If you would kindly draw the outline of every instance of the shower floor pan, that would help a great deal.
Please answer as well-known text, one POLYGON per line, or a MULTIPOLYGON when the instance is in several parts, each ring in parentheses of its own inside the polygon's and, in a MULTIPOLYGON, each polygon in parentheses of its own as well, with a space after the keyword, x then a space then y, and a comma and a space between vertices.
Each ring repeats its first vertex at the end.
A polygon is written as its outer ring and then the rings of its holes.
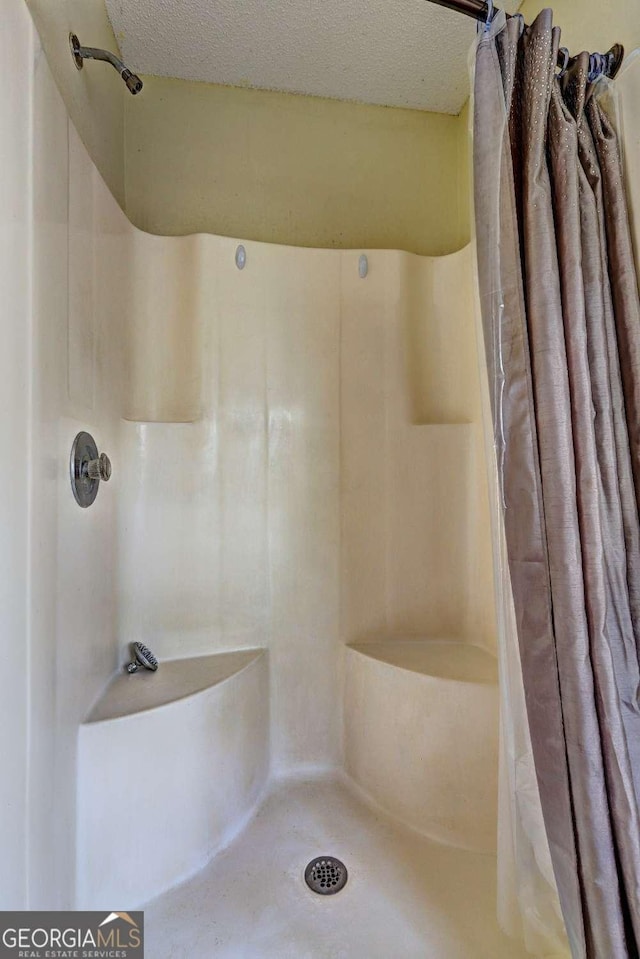
POLYGON ((525 959, 525 951, 500 931, 497 923, 495 857, 441 845, 401 826, 367 804, 346 778, 274 781, 265 800, 243 833, 193 878, 144 906, 147 953, 158 959, 369 959, 525 959), (304 881, 305 865, 317 855, 336 855, 349 869, 348 884, 335 896, 317 896, 304 881))

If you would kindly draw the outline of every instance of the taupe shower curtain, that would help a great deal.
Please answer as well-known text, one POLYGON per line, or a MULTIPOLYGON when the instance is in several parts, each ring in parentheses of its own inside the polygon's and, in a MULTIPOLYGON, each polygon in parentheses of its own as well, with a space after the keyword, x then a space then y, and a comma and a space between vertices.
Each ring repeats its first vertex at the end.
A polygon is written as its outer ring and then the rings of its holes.
POLYGON ((640 955, 640 532, 640 312, 618 140, 588 75, 589 56, 584 54, 562 79, 556 74, 559 33, 548 9, 527 29, 520 18, 497 21, 477 45, 474 100, 474 184, 479 284, 505 530, 530 731, 543 813, 562 908, 573 956, 601 959, 637 959, 640 955))

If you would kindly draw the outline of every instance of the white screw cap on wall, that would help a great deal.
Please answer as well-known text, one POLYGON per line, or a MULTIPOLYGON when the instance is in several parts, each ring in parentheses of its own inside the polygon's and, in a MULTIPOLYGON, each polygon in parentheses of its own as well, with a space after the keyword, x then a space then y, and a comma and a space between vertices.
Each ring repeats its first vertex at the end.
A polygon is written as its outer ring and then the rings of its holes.
POLYGON ((365 279, 368 273, 368 257, 364 254, 360 254, 359 261, 358 270, 360 278, 365 279))
POLYGON ((246 251, 244 245, 239 245, 236 250, 235 257, 235 262, 238 269, 241 270, 245 268, 246 262, 246 251))

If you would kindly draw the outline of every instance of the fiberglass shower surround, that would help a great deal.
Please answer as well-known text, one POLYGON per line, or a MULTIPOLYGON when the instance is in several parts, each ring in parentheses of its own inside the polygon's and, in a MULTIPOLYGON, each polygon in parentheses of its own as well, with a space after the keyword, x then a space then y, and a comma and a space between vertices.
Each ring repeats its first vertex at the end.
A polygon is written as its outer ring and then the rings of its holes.
POLYGON ((370 271, 363 278, 359 252, 292 249, 247 242, 244 269, 236 268, 237 241, 216 237, 153 237, 136 230, 121 216, 121 242, 131 274, 124 311, 131 389, 124 393, 118 447, 118 580, 120 637, 140 636, 160 659, 158 673, 132 678, 120 674, 108 684, 80 727, 77 901, 92 909, 125 892, 133 902, 147 901, 199 868, 241 829, 270 777, 326 775, 341 768, 389 813, 430 837, 475 855, 495 848, 498 714, 490 556, 477 364, 473 333, 472 259, 469 247, 449 257, 427 258, 385 251, 369 251, 370 271), (132 842, 120 822, 143 796, 147 828, 132 842), (106 844, 112 853, 107 871, 97 851, 106 844), (126 748, 131 740, 147 744, 143 756, 126 748), (116 796, 104 781, 121 783, 116 796))
MULTIPOLYGON (((491 888, 497 769, 497 696, 490 560, 472 307, 471 252, 434 259, 387 251, 367 251, 369 271, 363 278, 359 251, 296 249, 246 242, 245 269, 236 267, 237 240, 212 236, 155 237, 133 228, 100 178, 69 119, 43 58, 38 63, 39 101, 47 116, 32 167, 40 204, 26 259, 35 269, 35 359, 33 447, 45 462, 65 463, 62 472, 42 471, 33 510, 39 533, 33 589, 47 620, 33 622, 34 639, 47 654, 33 660, 40 708, 31 733, 45 748, 31 769, 34 783, 54 783, 54 817, 43 784, 34 797, 33 820, 45 824, 45 838, 32 848, 38 868, 30 900, 52 907, 103 907, 114 898, 134 908, 201 868, 242 829, 271 780, 309 776, 348 811, 356 801, 324 780, 344 769, 393 814, 443 841, 434 852, 447 863, 448 909, 457 914, 458 863, 465 863, 484 891, 491 888), (113 477, 88 510, 79 509, 69 487, 69 447, 81 429, 89 430, 113 461, 113 477), (150 646, 161 662, 157 673, 128 677, 121 673, 134 637, 150 646), (389 724, 363 726, 362 701, 400 716, 411 706, 400 748, 389 724), (145 809, 145 830, 121 828, 140 807, 145 809)), ((430 870, 419 869, 410 893, 422 944, 433 926, 422 906, 430 870)), ((491 954, 509 956, 491 909, 475 931, 491 954)), ((303 868, 325 849, 297 845, 292 895, 309 895, 303 868)), ((345 862, 351 879, 336 901, 364 889, 349 850, 326 849, 345 862)), ((468 952, 465 926, 452 920, 446 932, 450 955, 468 952)), ((399 928, 398 901, 390 900, 386 931, 399 928)), ((376 848, 375 820, 363 813, 371 852, 376 848)), ((401 874, 406 843, 389 839, 401 874)))
MULTIPOLYGON (((472 0, 448 3, 491 22, 478 41, 474 112, 481 295, 490 377, 482 383, 474 335, 473 247, 437 259, 390 251, 296 249, 243 241, 244 259, 238 262, 238 239, 213 236, 153 236, 133 227, 110 194, 72 126, 22 5, 15 10, 5 76, 28 62, 34 74, 18 92, 20 111, 0 97, 17 159, 7 176, 12 243, 3 262, 21 323, 0 383, 11 385, 11 443, 39 482, 11 487, 15 518, 7 514, 8 580, 18 597, 11 633, 29 636, 5 693, 13 716, 6 754, 17 770, 28 759, 28 778, 13 777, 17 814, 3 840, 11 870, 5 901, 15 907, 133 909, 146 903, 153 959, 215 947, 223 957, 301 955, 326 943, 355 957, 363 954, 521 959, 526 953, 568 955, 558 892, 575 958, 629 959, 633 955, 634 817, 617 818, 614 799, 594 825, 576 751, 599 735, 608 768, 597 770, 601 789, 619 798, 610 760, 634 766, 596 721, 585 737, 561 694, 576 679, 560 617, 530 644, 530 614, 563 601, 562 567, 538 553, 539 593, 519 579, 532 556, 514 553, 528 527, 513 483, 514 456, 528 457, 529 503, 548 505, 550 452, 566 454, 553 470, 566 481, 571 450, 608 491, 616 490, 609 450, 615 449, 622 516, 607 498, 588 531, 581 521, 594 489, 576 482, 560 505, 578 513, 571 533, 587 553, 587 532, 603 532, 603 551, 619 589, 614 605, 634 627, 631 579, 637 542, 633 436, 628 452, 621 410, 634 405, 636 352, 619 350, 620 325, 639 326, 624 203, 609 203, 609 180, 620 173, 615 135, 586 76, 597 67, 613 75, 617 57, 560 59, 564 76, 556 82, 559 39, 546 13, 529 29, 472 0), (550 192, 566 155, 551 150, 551 177, 540 197, 520 196, 519 159, 532 163, 534 125, 527 93, 546 101, 581 162, 566 165, 599 215, 560 246, 557 281, 545 283, 532 239, 544 225, 550 252, 565 213, 550 192), (539 384, 545 360, 568 361, 552 385, 579 387, 603 403, 609 376, 621 363, 627 402, 612 404, 612 442, 558 443, 548 427, 567 395, 548 408, 539 384), (535 297, 563 291, 597 325, 564 254, 579 247, 602 313, 608 369, 579 350, 582 327, 535 297), (113 458, 114 476, 89 510, 79 510, 68 487, 71 441, 86 429, 113 458), (517 53, 530 73, 532 50, 543 65, 524 91, 525 123, 504 124, 508 69, 517 53), (304 882, 305 867, 317 858, 343 862, 350 876, 340 894, 321 901, 304 882), (500 477, 486 470, 483 397, 493 399, 506 382, 497 418, 500 477), (159 670, 126 677, 123 670, 131 640, 148 644, 160 660, 159 670), (525 340, 561 335, 551 358, 536 350, 528 379, 525 340), (517 381, 522 422, 534 423, 540 435, 514 431, 511 384, 517 381), (615 864, 607 842, 589 844, 604 822, 622 854, 615 864), (524 349, 497 362, 492 347, 506 336, 524 349), (574 835, 589 853, 595 885, 570 846, 574 835), (622 576, 613 547, 621 528, 628 565, 622 576), (493 523, 499 623, 496 629, 491 552, 493 523), (498 926, 495 905, 496 823, 498 828, 498 926), (549 815, 558 789, 565 818, 549 815), (584 171, 603 177, 602 196, 584 171), (287 851, 275 870, 273 849, 287 851)), ((611 707, 631 672, 594 655, 620 639, 606 616, 599 634, 582 631, 583 669, 611 707)), ((539 520, 550 549, 557 549, 556 500, 539 520)), ((600 608, 588 582, 579 616, 600 608)), ((589 406, 575 401, 570 409, 586 423, 589 406)), ((575 695, 593 722, 599 711, 575 695)))

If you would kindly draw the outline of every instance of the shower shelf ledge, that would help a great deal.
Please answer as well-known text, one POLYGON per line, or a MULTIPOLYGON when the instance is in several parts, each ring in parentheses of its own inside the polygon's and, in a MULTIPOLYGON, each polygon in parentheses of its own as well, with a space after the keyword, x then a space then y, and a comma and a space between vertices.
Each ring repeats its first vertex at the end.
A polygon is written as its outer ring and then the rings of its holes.
POLYGON ((161 662, 159 671, 114 677, 78 732, 77 846, 77 909, 102 909, 116 900, 139 906, 203 867, 213 853, 234 836, 258 801, 267 778, 269 765, 269 692, 267 650, 254 648, 161 662))
POLYGON ((456 847, 494 854, 496 841, 499 709, 496 660, 489 652, 470 643, 416 638, 398 638, 347 646, 345 710, 345 764, 348 775, 380 808, 422 834, 456 847))
POLYGON ((194 695, 228 680, 246 668, 266 651, 262 648, 249 648, 196 657, 176 659, 162 662, 157 672, 144 671, 131 675, 120 671, 112 678, 84 721, 87 724, 117 719, 158 708, 194 695))
POLYGON ((472 643, 448 640, 413 638, 397 638, 395 639, 352 644, 348 648, 386 664, 441 680, 494 686, 497 682, 497 659, 483 648, 472 643))

